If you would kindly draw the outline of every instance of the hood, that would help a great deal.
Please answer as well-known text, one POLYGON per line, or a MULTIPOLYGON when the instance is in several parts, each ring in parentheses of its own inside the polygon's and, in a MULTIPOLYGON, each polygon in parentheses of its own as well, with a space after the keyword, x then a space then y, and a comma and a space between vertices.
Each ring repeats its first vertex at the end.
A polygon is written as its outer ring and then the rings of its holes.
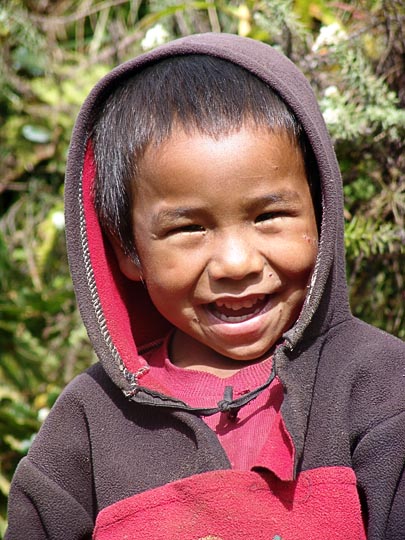
POLYGON ((68 158, 65 193, 66 230, 69 262, 80 311, 91 341, 103 367, 114 383, 133 400, 159 406, 187 407, 165 396, 165 389, 159 387, 152 379, 139 352, 146 345, 162 338, 170 328, 153 306, 142 284, 127 280, 119 270, 111 245, 102 233, 94 210, 91 191, 95 170, 89 138, 95 113, 100 104, 121 79, 157 60, 176 55, 193 54, 205 54, 228 60, 250 71, 274 89, 291 108, 302 125, 312 146, 319 169, 322 195, 322 220, 318 258, 304 305, 296 324, 284 334, 284 340, 274 355, 274 368, 284 385, 286 396, 283 405, 283 413, 287 427, 293 435, 298 457, 303 439, 319 355, 320 339, 331 328, 349 317, 346 285, 343 240, 343 199, 340 173, 332 144, 313 92, 304 76, 287 58, 266 44, 238 36, 214 33, 191 36, 174 41, 118 66, 98 83, 83 104, 74 129, 68 158))

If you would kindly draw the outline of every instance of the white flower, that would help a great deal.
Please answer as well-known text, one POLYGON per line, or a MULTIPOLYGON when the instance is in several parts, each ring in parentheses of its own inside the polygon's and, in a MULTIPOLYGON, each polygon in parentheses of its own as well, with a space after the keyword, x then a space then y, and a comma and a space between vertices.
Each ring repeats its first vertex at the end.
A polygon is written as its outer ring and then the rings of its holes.
POLYGON ((323 48, 325 48, 336 45, 341 42, 347 39, 347 34, 337 22, 321 27, 319 34, 314 43, 312 47, 312 51, 316 52, 323 48))
POLYGON ((324 96, 328 98, 328 97, 335 96, 339 93, 338 89, 336 86, 332 85, 333 86, 328 86, 324 91, 324 96))
POLYGON ((47 417, 50 411, 49 408, 45 407, 44 407, 40 409, 39 410, 37 414, 38 419, 40 422, 44 422, 44 421, 47 417))
POLYGON ((141 42, 141 46, 144 51, 148 50, 163 44, 168 40, 170 36, 169 34, 162 24, 158 23, 147 31, 144 38, 141 42))
POLYGON ((339 121, 339 111, 336 109, 326 108, 323 112, 323 116, 326 123, 327 124, 331 125, 332 124, 337 124, 339 121))
POLYGON ((51 219, 53 224, 57 230, 63 230, 65 225, 65 221, 63 212, 61 211, 55 211, 52 215, 51 219))

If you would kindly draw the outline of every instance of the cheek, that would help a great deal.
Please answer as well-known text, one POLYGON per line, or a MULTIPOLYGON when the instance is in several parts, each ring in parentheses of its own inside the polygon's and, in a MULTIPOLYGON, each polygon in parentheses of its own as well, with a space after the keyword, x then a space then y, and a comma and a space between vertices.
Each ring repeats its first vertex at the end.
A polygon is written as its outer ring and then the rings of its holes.
POLYGON ((318 247, 318 241, 319 243, 318 234, 316 233, 305 233, 302 235, 303 245, 302 249, 306 249, 307 248, 309 250, 314 249, 317 253, 318 247))
POLYGON ((162 281, 174 279, 173 275, 178 271, 179 263, 178 259, 171 250, 163 249, 159 246, 154 247, 152 242, 152 245, 138 245, 138 252, 144 277, 149 281, 158 283, 162 281))
POLYGON ((139 246, 139 254, 144 277, 152 284, 173 290, 189 286, 198 279, 204 268, 205 262, 205 257, 202 249, 182 249, 172 245, 164 245, 157 242, 155 246, 151 245, 145 246, 139 246))
POLYGON ((180 290, 182 289, 178 274, 176 280, 176 273, 164 268, 157 269, 149 268, 145 276, 145 281, 150 294, 158 298, 170 297, 180 290))
POLYGON ((149 293, 155 302, 161 304, 171 298, 179 297, 191 289, 193 284, 193 273, 189 263, 185 262, 180 263, 172 256, 160 257, 150 261, 145 266, 144 277, 149 293))
POLYGON ((306 283, 315 265, 318 251, 318 246, 317 239, 313 239, 309 244, 303 237, 301 240, 282 246, 278 246, 277 251, 273 251, 272 261, 278 271, 286 277, 286 279, 296 283, 298 282, 306 285, 306 283))

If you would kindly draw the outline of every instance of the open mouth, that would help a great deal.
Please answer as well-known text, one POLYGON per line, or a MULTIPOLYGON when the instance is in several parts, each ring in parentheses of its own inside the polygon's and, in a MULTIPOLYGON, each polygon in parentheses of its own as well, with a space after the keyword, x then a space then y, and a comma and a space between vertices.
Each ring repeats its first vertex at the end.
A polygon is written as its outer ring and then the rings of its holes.
POLYGON ((216 318, 224 322, 231 323, 237 323, 245 321, 256 316, 263 311, 269 300, 269 295, 262 294, 260 295, 251 296, 243 299, 221 299, 209 304, 209 310, 216 318))

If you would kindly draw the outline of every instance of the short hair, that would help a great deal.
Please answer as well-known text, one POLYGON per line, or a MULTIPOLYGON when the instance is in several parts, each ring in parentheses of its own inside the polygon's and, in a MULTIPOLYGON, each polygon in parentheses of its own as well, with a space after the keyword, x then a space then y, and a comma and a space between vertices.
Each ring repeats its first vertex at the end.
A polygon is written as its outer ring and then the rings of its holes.
POLYGON ((237 131, 244 126, 264 127, 273 132, 285 133, 293 143, 301 149, 316 212, 318 205, 314 193, 318 190, 317 169, 311 148, 301 125, 285 102, 263 81, 247 70, 229 61, 206 55, 191 54, 163 59, 122 80, 102 104, 91 133, 96 169, 96 174, 93 190, 95 208, 102 227, 116 237, 125 252, 137 260, 136 247, 134 243, 132 206, 139 161, 150 144, 158 145, 168 139, 174 128, 180 128, 190 134, 196 131, 215 138, 237 131))

